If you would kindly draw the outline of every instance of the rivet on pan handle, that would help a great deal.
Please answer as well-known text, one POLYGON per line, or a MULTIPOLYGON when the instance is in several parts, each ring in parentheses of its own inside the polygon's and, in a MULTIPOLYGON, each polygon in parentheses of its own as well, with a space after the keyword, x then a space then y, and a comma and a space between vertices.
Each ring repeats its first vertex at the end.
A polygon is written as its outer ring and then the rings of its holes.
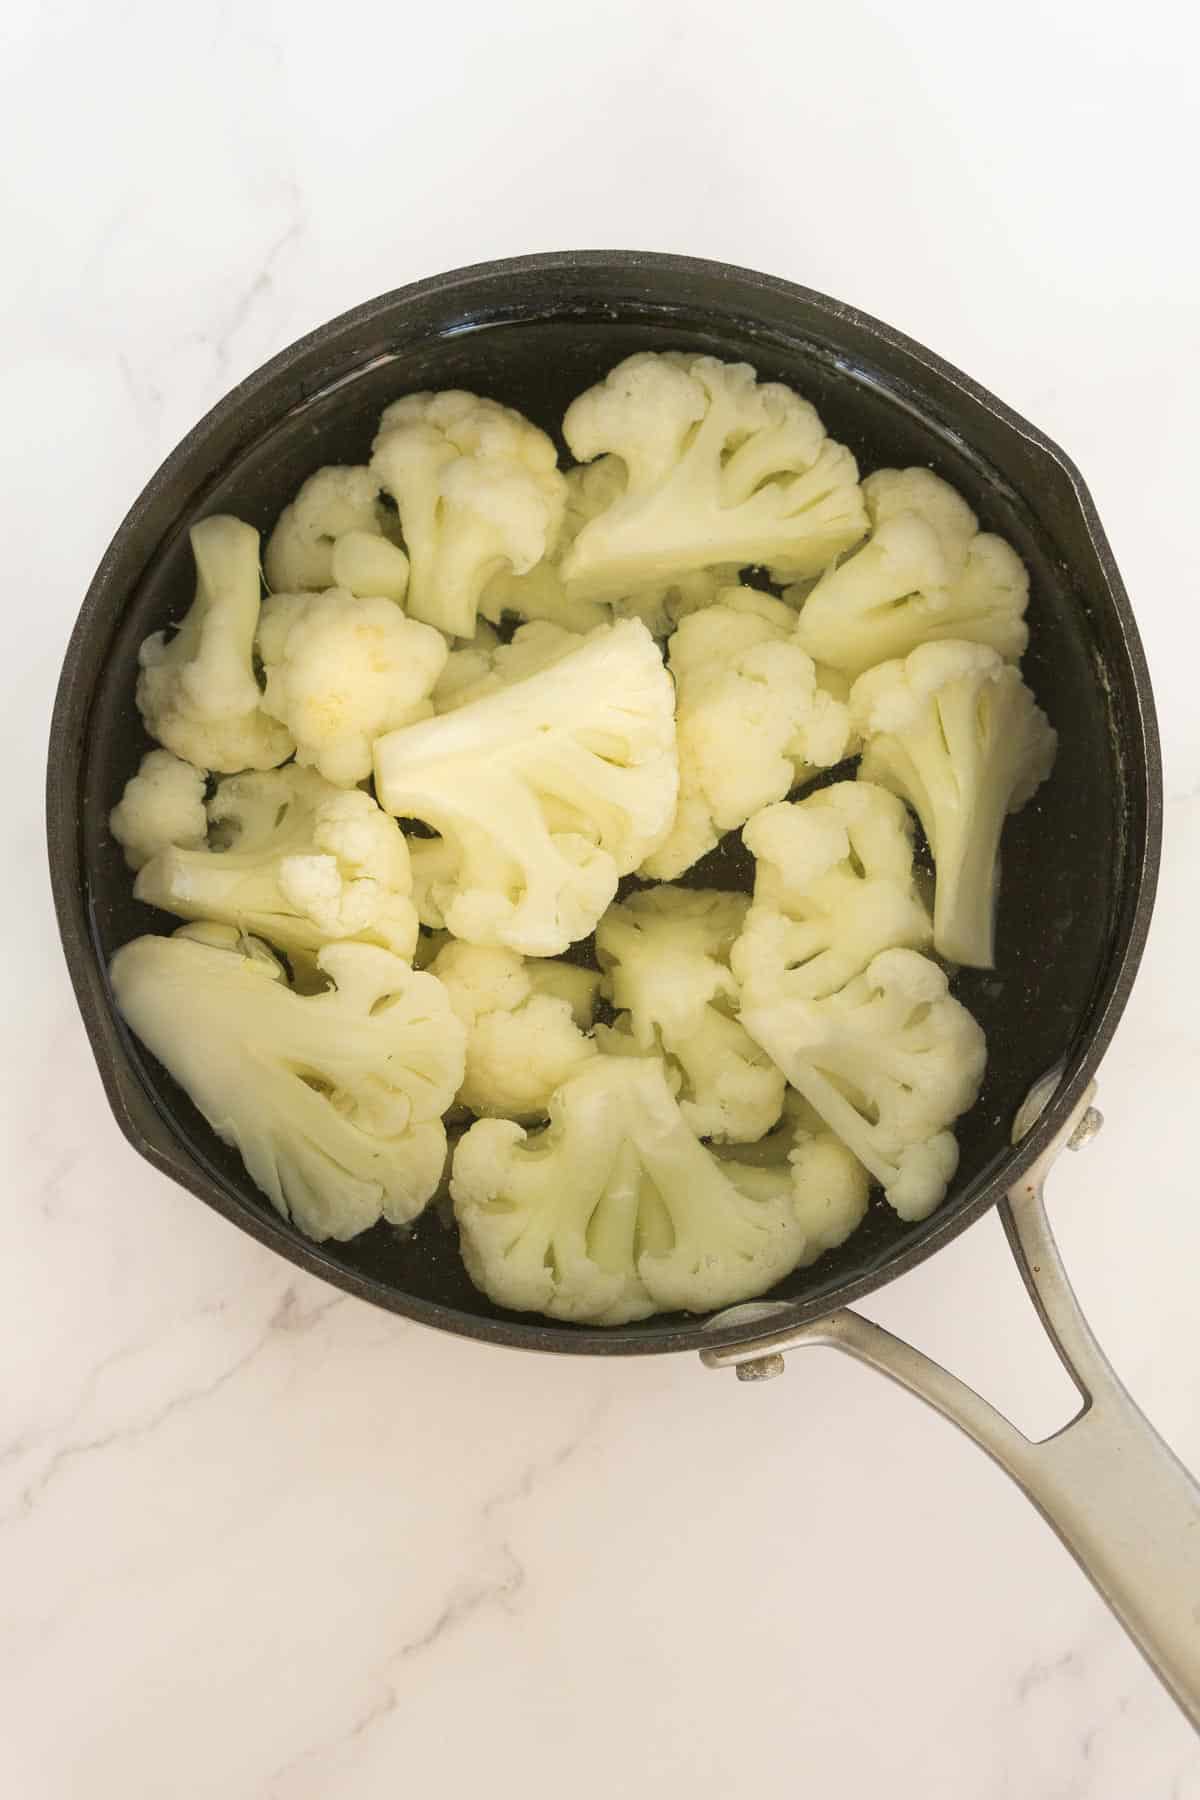
MULTIPOLYGON (((1042 1442, 1032 1442, 973 1389, 915 1348, 850 1309, 749 1344, 702 1351, 701 1358, 708 1368, 734 1367, 742 1380, 760 1380, 782 1371, 784 1352, 813 1344, 834 1347, 877 1370, 935 1408, 973 1439, 1012 1477, 1055 1530, 1192 1723, 1200 1730, 1200 1487, 1135 1405, 1094 1338, 1067 1277, 1044 1207, 1045 1176, 1064 1147, 1080 1148, 1096 1135, 1103 1120, 1093 1104, 1093 1083, 1049 1146, 999 1206, 1016 1263, 1047 1333, 1082 1399, 1081 1409, 1067 1425, 1042 1442)), ((1051 1077, 1032 1094, 1018 1124, 1027 1130, 1054 1088, 1051 1077)))

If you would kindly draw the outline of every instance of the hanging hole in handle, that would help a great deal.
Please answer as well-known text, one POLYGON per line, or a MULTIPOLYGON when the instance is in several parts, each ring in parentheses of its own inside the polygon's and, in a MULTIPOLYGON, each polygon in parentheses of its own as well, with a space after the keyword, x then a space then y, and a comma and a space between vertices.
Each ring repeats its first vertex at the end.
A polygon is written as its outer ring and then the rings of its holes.
POLYGON ((981 1394, 1025 1436, 1036 1443, 1060 1430, 1081 1411, 1083 1400, 1043 1328, 1012 1256, 999 1215, 993 1212, 963 1237, 944 1247, 930 1263, 859 1305, 859 1310, 919 1349, 981 1394))

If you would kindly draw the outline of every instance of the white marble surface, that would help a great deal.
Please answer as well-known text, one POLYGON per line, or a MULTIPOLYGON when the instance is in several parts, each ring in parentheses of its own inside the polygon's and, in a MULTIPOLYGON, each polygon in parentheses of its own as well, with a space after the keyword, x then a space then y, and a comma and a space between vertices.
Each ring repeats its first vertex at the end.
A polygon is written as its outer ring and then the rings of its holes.
MULTIPOLYGON (((6 1194, 0 1225, 0 1792, 14 1800, 370 1800, 399 1793, 721 1797, 813 1791, 952 1800, 1198 1800, 1200 1764, 1191 1735, 1047 1529, 982 1457, 907 1398, 827 1354, 796 1358, 786 1380, 748 1389, 679 1358, 634 1364, 524 1358, 441 1337, 375 1312, 295 1273, 138 1162, 109 1119, 59 959, 41 847, 41 752, 60 654, 87 578, 125 506, 176 438, 237 378, 311 325, 366 296, 438 268, 526 249, 619 244, 690 251, 761 266, 865 305, 968 368, 1069 447, 1087 474, 1134 597, 1157 683, 1167 755, 1167 835, 1161 900, 1143 976, 1103 1074, 1106 1134, 1055 1177, 1052 1212, 1082 1298, 1132 1389, 1185 1457, 1200 1465, 1194 1145, 1200 1022, 1195 936, 1200 850, 1196 485, 1195 27, 1177 5, 1015 1, 1005 8, 657 0, 427 7, 7 0, 0 16, 6 648, 1 734, 7 853, 0 905, 7 959, 0 1094, 6 1194)), ((1065 1393, 990 1221, 869 1306, 1038 1426, 1066 1417, 1065 1393)))

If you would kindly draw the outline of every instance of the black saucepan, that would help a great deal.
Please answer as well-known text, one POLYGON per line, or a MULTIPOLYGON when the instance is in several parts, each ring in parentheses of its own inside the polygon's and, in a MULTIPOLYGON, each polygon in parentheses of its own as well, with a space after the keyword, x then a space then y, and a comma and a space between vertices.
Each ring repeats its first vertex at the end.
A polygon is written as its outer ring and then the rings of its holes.
MULTIPOLYGON (((107 1095, 121 1129, 142 1156, 284 1256, 353 1293, 430 1325, 526 1349, 619 1355, 697 1349, 750 1375, 775 1372, 778 1349, 813 1335, 884 1365, 888 1355, 838 1334, 839 1309, 928 1256, 1001 1198, 1034 1189, 1049 1152, 1084 1115, 1094 1073, 1130 990, 1153 905, 1161 814, 1159 751, 1149 681, 1129 602, 1086 489, 1073 465, 1053 444, 966 377, 882 323, 808 290, 738 268, 674 256, 595 252, 528 257, 442 274, 374 300, 300 340, 235 389, 179 444, 132 507, 95 574, 67 652, 52 725, 48 825, 54 894, 67 961, 107 1095), (984 524, 1015 544, 1033 577, 1027 678, 1060 734, 1054 777, 1006 829, 996 971, 961 973, 956 989, 987 1030, 990 1066, 979 1103, 960 1124, 961 1166, 950 1198, 928 1222, 905 1226, 881 1200, 846 1245, 779 1285, 765 1303, 710 1321, 677 1314, 605 1331, 503 1312, 474 1291, 462 1268, 452 1227, 434 1210, 407 1232, 381 1225, 347 1245, 310 1243, 276 1215, 170 1079, 116 1018, 104 971, 111 952, 131 936, 173 925, 131 899, 129 877, 106 816, 148 744, 133 702, 135 655, 142 637, 181 615, 191 596, 187 526, 205 513, 229 509, 265 530, 303 479, 322 463, 362 460, 382 406, 405 391, 455 385, 513 404, 553 434, 568 400, 632 350, 690 348, 751 362, 762 377, 786 381, 807 396, 864 468, 926 463, 963 491, 984 524), (1040 1116, 1014 1145, 1014 1124, 1026 1095, 1049 1070, 1040 1116)), ((689 875, 698 884, 747 887, 750 870, 734 837, 689 875)), ((1200 1689, 1196 1645, 1189 1668, 1166 1676, 1185 1705, 1200 1689)), ((1108 1593, 1148 1653, 1161 1633, 1108 1593)), ((912 1387, 929 1388, 912 1370, 889 1369, 912 1387)), ((989 1444, 1031 1491, 1037 1484, 989 1444)), ((958 1422, 987 1437, 958 1407, 958 1422)))

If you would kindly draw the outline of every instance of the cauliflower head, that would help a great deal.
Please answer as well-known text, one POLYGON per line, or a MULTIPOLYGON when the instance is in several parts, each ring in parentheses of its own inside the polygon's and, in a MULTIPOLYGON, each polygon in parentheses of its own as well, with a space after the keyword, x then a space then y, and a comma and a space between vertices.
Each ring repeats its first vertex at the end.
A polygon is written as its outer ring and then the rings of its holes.
POLYGON ((852 1156, 800 1156, 796 1164, 773 1170, 719 1160, 693 1135, 674 1099, 660 1059, 653 1057, 595 1057, 551 1099, 549 1127, 532 1137, 512 1121, 481 1120, 462 1137, 455 1154, 450 1186, 467 1270, 475 1284, 498 1305, 592 1324, 615 1325, 665 1310, 709 1311, 757 1296, 805 1260, 812 1246, 804 1214, 854 1211, 849 1191, 866 1194, 852 1156))
POLYGON ((354 939, 377 945, 407 960, 413 953, 418 929, 407 846, 398 825, 363 790, 335 788, 311 770, 293 764, 276 771, 252 772, 222 779, 206 809, 213 841, 206 847, 169 846, 149 859, 139 871, 134 891, 137 899, 186 919, 217 921, 265 938, 288 953, 315 951, 337 939, 354 939))
POLYGON ((813 661, 795 640, 796 615, 780 602, 747 587, 721 589, 714 604, 683 619, 670 641, 669 664, 676 686, 680 790, 675 820, 668 838, 643 864, 642 873, 655 878, 675 878, 712 849, 724 833, 741 825, 756 810, 783 797, 812 769, 834 765, 846 754, 850 731, 848 708, 819 686, 813 661))
POLYGON ((128 1025, 181 1086, 221 1140, 237 1149, 251 1178, 281 1214, 312 1239, 349 1239, 381 1219, 403 1224, 417 1215, 438 1186, 447 1150, 442 1118, 462 1078, 464 1033, 440 984, 381 948, 361 943, 329 944, 318 955, 319 968, 332 986, 305 998, 287 987, 271 958, 249 953, 236 929, 209 926, 167 937, 141 937, 116 952, 109 970, 114 998, 128 1025))
POLYGON ((136 700, 148 732, 177 757, 202 769, 223 772, 272 768, 285 761, 295 748, 287 729, 263 710, 252 663, 260 607, 259 540, 257 531, 230 516, 216 515, 193 526, 189 534, 196 570, 194 603, 173 637, 158 631, 141 643, 136 700))
POLYGON ((205 808, 206 774, 165 750, 154 750, 143 756, 137 773, 126 783, 121 801, 112 810, 109 823, 113 837, 122 845, 128 866, 135 871, 165 848, 174 845, 193 849, 205 844, 209 823, 205 808))
POLYGON ((600 628, 554 666, 456 710, 387 735, 375 743, 376 792, 388 812, 432 826, 442 843, 422 850, 422 919, 472 943, 501 945, 529 955, 551 956, 590 933, 614 895, 619 877, 632 871, 665 836, 673 816, 678 782, 672 684, 652 639, 641 623, 629 620, 600 628))
POLYGON ((851 714, 866 743, 861 770, 863 778, 889 789, 908 802, 921 820, 936 866, 933 935, 935 950, 952 962, 989 969, 993 964, 1001 834, 1006 816, 1026 803, 1051 773, 1058 739, 1016 668, 985 645, 949 640, 920 646, 904 660, 885 663, 861 676, 851 692, 851 714))
POLYGON ((851 556, 828 570, 802 600, 797 640, 817 660, 854 677, 884 661, 905 656, 922 643, 952 638, 987 644, 1006 660, 1018 661, 1027 645, 1028 575, 1019 557, 1001 537, 979 531, 975 515, 953 488, 926 469, 881 470, 863 482, 862 493, 873 528, 869 539, 851 556))
POLYGON ((586 1007, 585 1022, 590 1025, 589 989, 593 997, 599 978, 594 972, 523 958, 512 950, 449 940, 427 967, 445 986, 453 1009, 466 1029, 466 1068, 457 1102, 476 1114, 525 1120, 545 1116, 554 1091, 596 1053, 596 1044, 581 1031, 577 1009, 586 1007), (563 974, 580 978, 573 984, 560 978, 563 974))
POLYGON ((884 950, 897 947, 923 949, 931 942, 931 918, 915 884, 912 823, 902 802, 882 788, 861 780, 837 783, 813 793, 800 802, 775 804, 752 816, 743 830, 743 841, 756 859, 753 903, 730 953, 731 967, 746 1004, 784 999, 821 1000, 843 987, 884 950))
POLYGON ((320 594, 274 594, 263 603, 258 642, 266 681, 261 707, 285 726, 296 745, 297 760, 337 785, 353 786, 371 775, 373 738, 431 713, 430 695, 447 662, 448 646, 440 631, 407 617, 389 598, 357 596, 334 589, 320 594))
POLYGON ((934 962, 910 949, 889 949, 875 957, 863 973, 819 1000, 781 995, 744 1000, 740 1016, 745 1028, 782 1070, 790 1083, 884 1188, 885 1197, 903 1220, 922 1220, 939 1205, 957 1165, 957 1144, 949 1127, 976 1099, 986 1063, 985 1035, 967 1010, 949 994, 946 975, 934 962))
POLYGON ((472 637, 480 599, 492 578, 506 568, 523 575, 540 561, 557 534, 565 505, 565 486, 552 441, 519 413, 494 401, 454 390, 405 396, 384 410, 373 446, 371 472, 395 502, 410 563, 407 607, 413 618, 438 627, 449 636, 472 637))
POLYGON ((710 356, 646 352, 631 356, 569 406, 562 425, 567 444, 580 463, 605 455, 617 457, 625 469, 625 487, 601 512, 582 526, 560 562, 568 593, 581 600, 613 600, 671 584, 693 571, 728 565, 766 564, 778 578, 815 574, 864 535, 867 527, 854 459, 846 448, 829 440, 813 407, 781 383, 759 383, 750 365, 724 363, 710 356))
POLYGON ((310 476, 280 515, 264 552, 264 572, 271 591, 291 593, 339 588, 361 596, 404 600, 410 570, 403 550, 387 536, 394 522, 382 503, 380 481, 364 466, 327 466, 310 476))
MULTIPOLYGON (((761 1138, 779 1119, 784 1097, 785 1079, 734 1018, 738 988, 729 967, 729 952, 742 927, 748 902, 743 895, 663 886, 634 893, 623 903, 611 906, 597 926, 596 951, 604 976, 603 992, 618 1011, 617 1032, 628 1031, 635 1055, 663 1053, 678 1074, 676 1089, 682 1116, 697 1136, 748 1143, 761 1138)), ((624 1050, 603 1034, 604 1046, 624 1050)))

